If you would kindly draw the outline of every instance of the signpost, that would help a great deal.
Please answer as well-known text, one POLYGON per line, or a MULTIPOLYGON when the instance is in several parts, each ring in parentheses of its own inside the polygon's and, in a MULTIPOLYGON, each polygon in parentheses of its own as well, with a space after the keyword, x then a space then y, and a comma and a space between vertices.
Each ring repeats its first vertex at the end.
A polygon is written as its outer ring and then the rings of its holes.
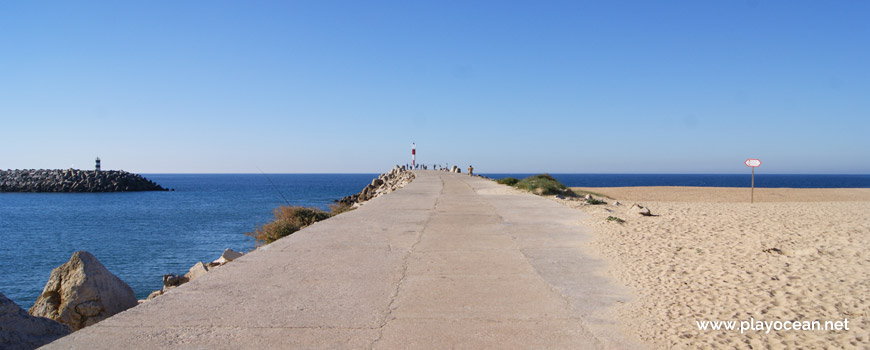
POLYGON ((754 176, 755 168, 760 166, 762 162, 758 159, 748 159, 745 161, 745 165, 752 168, 751 192, 751 203, 754 203, 754 176))

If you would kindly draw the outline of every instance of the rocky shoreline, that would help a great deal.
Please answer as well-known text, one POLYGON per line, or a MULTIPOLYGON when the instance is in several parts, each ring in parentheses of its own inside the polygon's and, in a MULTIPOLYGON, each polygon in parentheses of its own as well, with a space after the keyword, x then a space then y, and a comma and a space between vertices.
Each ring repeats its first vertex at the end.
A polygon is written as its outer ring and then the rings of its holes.
POLYGON ((32 307, 27 312, 0 292, 0 349, 33 349, 41 346, 159 296, 178 286, 201 276, 213 269, 226 264, 244 255, 227 248, 219 259, 207 264, 200 262, 193 266, 188 273, 182 276, 171 274, 163 276, 164 288, 154 292, 145 300, 137 300, 133 291, 127 284, 104 267, 95 256, 86 251, 75 252, 69 261, 53 270, 42 292, 32 307))
MULTIPOLYGON (((245 253, 226 249, 219 259, 209 263, 197 262, 185 275, 167 274, 163 276, 163 288, 153 292, 144 300, 136 300, 132 289, 125 283, 110 272, 90 253, 83 251, 75 252, 68 262, 54 269, 42 293, 29 311, 25 311, 0 293, 0 348, 12 347, 28 349, 38 347, 125 310, 158 297, 217 268, 242 257, 245 253)), ((121 171, 87 171, 71 170, 13 170, 0 172, 0 191, 13 192, 10 188, 19 189, 14 192, 111 192, 124 191, 167 190, 138 175, 121 171), (83 191, 82 179, 91 180, 83 182, 89 186, 83 191), (134 180, 136 185, 130 185, 134 180)), ((345 197, 335 202, 353 207, 357 207, 378 196, 392 192, 407 185, 415 178, 415 174, 404 167, 397 166, 389 172, 382 174, 363 189, 360 193, 345 197)))
POLYGON ((415 179, 415 174, 404 166, 397 165, 390 171, 380 175, 376 178, 360 192, 356 194, 344 197, 336 201, 338 204, 357 207, 362 203, 378 196, 392 192, 403 187, 415 179))
POLYGON ((67 193, 153 191, 170 191, 140 175, 120 170, 97 171, 93 170, 63 169, 25 169, 23 170, 0 170, 0 192, 63 192, 67 193))

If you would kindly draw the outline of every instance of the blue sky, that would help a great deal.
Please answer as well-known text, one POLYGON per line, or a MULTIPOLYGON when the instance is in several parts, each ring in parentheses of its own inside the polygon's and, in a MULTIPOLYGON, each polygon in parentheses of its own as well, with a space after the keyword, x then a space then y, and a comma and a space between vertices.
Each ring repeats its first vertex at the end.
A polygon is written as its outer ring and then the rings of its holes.
POLYGON ((379 172, 410 159, 410 143, 418 143, 418 162, 474 165, 478 172, 675 173, 743 173, 745 158, 760 158, 764 163, 758 173, 870 173, 870 1, 566 1, 562 2, 478 1, 347 1, 175 1, 119 2, 3 1, 0 10, 0 168, 90 168, 96 155, 103 159, 104 168, 143 172, 350 172, 379 172))

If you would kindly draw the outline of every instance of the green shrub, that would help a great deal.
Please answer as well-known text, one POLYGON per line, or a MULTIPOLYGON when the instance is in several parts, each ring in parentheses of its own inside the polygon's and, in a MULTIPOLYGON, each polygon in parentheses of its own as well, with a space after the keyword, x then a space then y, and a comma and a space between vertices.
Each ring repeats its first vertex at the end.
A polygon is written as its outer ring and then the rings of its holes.
POLYGON ((324 211, 314 208, 310 208, 295 206, 280 206, 274 210, 275 220, 261 226, 254 231, 245 234, 254 238, 259 246, 271 243, 281 238, 288 236, 293 233, 316 222, 329 218, 330 214, 324 211))
POLYGON ((532 192, 539 195, 554 195, 558 194, 569 195, 573 195, 573 192, 560 182, 548 174, 541 174, 528 177, 520 181, 516 185, 516 187, 522 189, 532 192))
POLYGON ((506 185, 510 186, 514 186, 521 180, 512 177, 508 177, 506 178, 500 179, 496 181, 497 183, 506 185))
POLYGON ((587 203, 593 205, 607 204, 605 201, 593 198, 590 198, 586 200, 587 203))
POLYGON ((609 222, 615 222, 621 224, 625 223, 625 221, 624 220, 614 216, 608 216, 606 220, 609 222))

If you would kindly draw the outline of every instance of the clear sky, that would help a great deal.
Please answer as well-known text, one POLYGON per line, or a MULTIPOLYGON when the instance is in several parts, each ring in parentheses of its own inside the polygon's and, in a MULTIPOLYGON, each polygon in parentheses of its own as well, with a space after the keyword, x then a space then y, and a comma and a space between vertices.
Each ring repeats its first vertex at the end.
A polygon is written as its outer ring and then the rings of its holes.
POLYGON ((870 2, 866 1, 720 1, 344 1, 0 1, 0 168, 92 168, 94 156, 102 157, 104 168, 143 172, 296 172, 383 172, 394 164, 410 162, 410 142, 418 143, 418 162, 474 165, 478 172, 629 173, 745 173, 744 159, 755 156, 764 162, 758 173, 870 173, 870 2))

